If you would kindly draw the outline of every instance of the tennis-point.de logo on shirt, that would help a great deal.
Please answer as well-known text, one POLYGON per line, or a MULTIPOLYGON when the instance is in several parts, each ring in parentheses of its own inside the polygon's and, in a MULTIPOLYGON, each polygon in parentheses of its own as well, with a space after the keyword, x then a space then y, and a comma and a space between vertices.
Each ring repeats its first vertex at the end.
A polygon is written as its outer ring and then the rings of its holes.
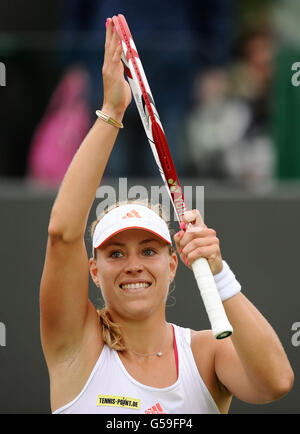
POLYGON ((134 209, 133 208, 130 212, 126 213, 127 214, 123 216, 122 219, 132 218, 136 217, 134 218, 141 218, 141 217, 138 212, 134 209))
POLYGON ((98 395, 97 400, 97 406, 111 406, 136 410, 140 409, 140 399, 129 397, 120 396, 112 395, 98 395))
MULTIPOLYGON (((137 398, 127 397, 123 396, 109 395, 98 395, 97 400, 97 406, 110 406, 135 410, 139 410, 141 406, 141 400, 137 398)), ((156 404, 149 408, 144 411, 145 414, 166 414, 159 402, 156 403, 156 404)))

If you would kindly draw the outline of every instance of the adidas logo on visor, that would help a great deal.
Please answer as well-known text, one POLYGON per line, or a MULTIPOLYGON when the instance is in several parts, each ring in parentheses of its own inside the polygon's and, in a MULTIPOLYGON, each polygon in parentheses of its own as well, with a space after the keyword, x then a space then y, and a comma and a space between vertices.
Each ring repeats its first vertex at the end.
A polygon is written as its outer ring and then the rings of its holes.
POLYGON ((141 217, 137 211, 133 209, 132 210, 122 217, 122 219, 130 218, 134 218, 134 217, 138 218, 142 218, 141 217))

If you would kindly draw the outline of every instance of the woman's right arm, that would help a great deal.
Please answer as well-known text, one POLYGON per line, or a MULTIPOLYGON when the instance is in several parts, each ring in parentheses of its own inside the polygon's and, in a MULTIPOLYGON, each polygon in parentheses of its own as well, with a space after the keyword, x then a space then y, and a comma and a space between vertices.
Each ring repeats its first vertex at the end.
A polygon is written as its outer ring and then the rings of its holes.
MULTIPOLYGON (((50 357, 63 350, 78 346, 83 336, 88 321, 91 317, 96 318, 96 311, 88 299, 89 270, 87 253, 84 241, 84 236, 89 213, 91 208, 104 171, 118 133, 118 129, 98 118, 78 150, 69 167, 60 188, 51 213, 48 231, 48 238, 46 255, 40 290, 41 324, 41 334, 43 347, 46 357, 50 357)), ((121 122, 125 111, 131 100, 131 92, 129 86, 124 77, 124 70, 121 60, 122 49, 118 42, 118 37, 113 28, 111 19, 106 30, 105 54, 102 72, 103 76, 104 96, 102 110, 116 120, 121 122)))

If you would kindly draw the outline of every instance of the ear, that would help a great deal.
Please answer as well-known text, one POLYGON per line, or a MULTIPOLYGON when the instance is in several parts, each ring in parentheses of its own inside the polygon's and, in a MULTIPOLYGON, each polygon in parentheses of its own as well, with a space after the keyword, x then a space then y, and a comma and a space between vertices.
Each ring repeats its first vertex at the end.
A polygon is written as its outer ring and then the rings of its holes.
POLYGON ((95 258, 90 258, 89 261, 89 267, 91 276, 95 284, 95 285, 99 287, 98 270, 97 263, 95 258))
POLYGON ((177 252, 173 252, 170 257, 170 264, 169 262, 170 270, 170 279, 173 280, 176 274, 177 269, 178 265, 178 257, 176 253, 177 252))

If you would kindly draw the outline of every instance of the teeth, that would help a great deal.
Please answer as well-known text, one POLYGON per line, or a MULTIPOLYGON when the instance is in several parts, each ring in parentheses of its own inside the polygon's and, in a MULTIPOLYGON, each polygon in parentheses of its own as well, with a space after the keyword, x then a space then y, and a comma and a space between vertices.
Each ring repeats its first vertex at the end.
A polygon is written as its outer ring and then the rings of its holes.
POLYGON ((142 283, 131 284, 127 284, 121 285, 122 289, 131 289, 146 288, 150 286, 149 283, 145 282, 140 282, 142 283))

